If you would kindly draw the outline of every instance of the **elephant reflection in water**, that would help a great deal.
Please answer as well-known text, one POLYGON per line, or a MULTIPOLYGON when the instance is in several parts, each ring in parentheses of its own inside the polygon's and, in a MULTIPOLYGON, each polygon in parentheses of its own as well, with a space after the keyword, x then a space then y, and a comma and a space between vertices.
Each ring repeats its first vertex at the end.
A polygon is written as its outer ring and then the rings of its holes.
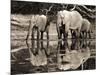
MULTIPOLYGON (((33 40, 32 43, 32 48, 33 49, 29 50, 30 54, 30 61, 33 66, 42 66, 47 64, 47 55, 48 57, 46 50, 43 45, 43 41, 39 41, 33 40)), ((48 46, 48 41, 47 43, 47 48, 48 46)))
POLYGON ((72 41, 71 45, 70 50, 80 50, 84 49, 87 50, 85 49, 90 47, 90 41, 86 39, 72 39, 72 41))
POLYGON ((80 45, 80 40, 78 39, 72 39, 72 43, 70 49, 73 50, 79 50, 80 46, 79 43, 80 45))
MULTIPOLYGON (((90 56, 90 49, 88 47, 84 48, 83 47, 81 51, 80 45, 76 43, 79 43, 79 40, 75 41, 74 39, 75 43, 76 44, 72 44, 74 43, 73 41, 71 45, 75 45, 75 46, 78 45, 80 46, 78 46, 76 47, 80 47, 75 49, 74 48, 73 46, 73 49, 72 51, 70 46, 69 48, 68 42, 64 42, 64 41, 57 43, 59 44, 58 47, 57 59, 57 63, 58 69, 63 70, 67 70, 76 69, 84 63, 90 56), (60 52, 62 50, 66 52, 62 54, 60 52)), ((84 40, 81 40, 81 43, 84 43, 82 41, 84 40)))

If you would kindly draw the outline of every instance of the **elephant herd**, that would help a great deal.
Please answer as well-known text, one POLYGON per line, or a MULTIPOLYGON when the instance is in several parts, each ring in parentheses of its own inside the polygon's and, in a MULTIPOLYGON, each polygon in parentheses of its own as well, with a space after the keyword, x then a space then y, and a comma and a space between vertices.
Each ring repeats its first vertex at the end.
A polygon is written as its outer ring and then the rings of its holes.
POLYGON ((79 12, 77 11, 72 11, 62 10, 64 11, 59 11, 57 15, 57 24, 58 38, 61 38, 62 33, 64 35, 64 39, 66 39, 68 36, 68 32, 71 31, 72 38, 79 38, 80 37, 87 38, 89 34, 89 38, 91 38, 90 32, 91 30, 91 24, 87 19, 83 18, 79 12), (64 32, 61 31, 62 27, 64 31, 64 32))
MULTIPOLYGON (((64 40, 65 39, 69 38, 68 37, 69 32, 71 32, 71 37, 74 38, 81 38, 79 37, 84 38, 91 38, 91 33, 90 35, 91 31, 91 24, 87 19, 83 18, 81 14, 77 11, 73 10, 74 11, 60 10, 62 11, 58 11, 56 17, 57 17, 56 22, 56 26, 57 30, 56 28, 58 35, 58 39, 62 39, 62 34, 63 36, 64 40)), ((41 39, 43 39, 43 33, 46 32, 47 34, 47 39, 49 39, 49 31, 50 21, 48 15, 33 15, 30 21, 29 22, 29 26, 30 24, 27 37, 26 41, 27 40, 28 42, 30 34, 33 40, 34 38, 34 34, 37 30, 37 39, 39 39, 41 35, 41 39)))
MULTIPOLYGON (((86 38, 84 39, 91 38, 91 24, 87 19, 83 18, 81 14, 77 11, 73 10, 74 11, 60 10, 62 11, 58 11, 56 17, 56 28, 55 28, 57 31, 58 35, 58 39, 62 39, 67 40, 67 39, 69 35, 69 31, 71 34, 71 38, 86 38)), ((33 43, 35 38, 35 34, 37 31, 37 40, 38 42, 40 38, 41 39, 43 40, 43 35, 45 31, 47 35, 47 40, 49 40, 49 29, 51 20, 50 19, 48 15, 42 15, 44 14, 40 15, 39 14, 37 15, 33 15, 30 20, 29 23, 29 27, 28 34, 26 39, 26 43, 28 47, 30 53, 31 61, 32 59, 31 63, 34 65, 35 63, 36 65, 38 60, 39 59, 42 59, 40 58, 37 58, 38 56, 32 54, 36 54, 36 52, 40 52, 38 50, 34 50, 34 43, 33 43), (31 48, 28 44, 29 40, 29 36, 31 36, 32 40, 31 38, 31 44, 32 42, 31 46, 32 46, 31 48), (33 61, 36 60, 36 62, 33 61)), ((44 53, 40 53, 40 57, 44 58, 46 58, 44 57, 46 56, 42 57, 42 54, 44 54, 44 53)), ((61 65, 64 66, 68 66, 66 65, 61 65)), ((77 59, 75 58, 73 57, 73 59, 77 59)), ((61 68, 62 70, 62 67, 58 67, 61 68)), ((80 60, 79 62, 82 60, 78 59, 80 60)), ((77 64, 80 65, 80 64, 81 63, 77 64)), ((68 56, 67 54, 66 57, 68 56)), ((40 62, 41 60, 38 61, 40 62)), ((44 64, 46 63, 45 61, 44 64)), ((78 39, 74 39, 76 40, 78 39)), ((39 64, 40 64, 39 62, 38 65, 39 64)), ((74 68, 76 68, 75 66, 74 68)))

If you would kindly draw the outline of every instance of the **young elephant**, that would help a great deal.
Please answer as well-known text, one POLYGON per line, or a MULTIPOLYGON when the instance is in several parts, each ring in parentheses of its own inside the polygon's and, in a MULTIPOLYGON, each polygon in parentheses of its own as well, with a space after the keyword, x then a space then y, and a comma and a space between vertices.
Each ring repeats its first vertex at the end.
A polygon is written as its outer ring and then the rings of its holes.
POLYGON ((81 33, 82 34, 80 34, 82 38, 89 38, 87 37, 91 38, 91 24, 88 20, 84 18, 82 22, 81 33))

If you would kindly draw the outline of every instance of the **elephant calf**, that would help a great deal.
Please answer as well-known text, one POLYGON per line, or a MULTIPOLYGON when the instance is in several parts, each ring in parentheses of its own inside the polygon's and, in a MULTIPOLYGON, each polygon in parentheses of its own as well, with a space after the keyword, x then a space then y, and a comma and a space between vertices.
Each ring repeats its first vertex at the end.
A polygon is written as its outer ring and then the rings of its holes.
POLYGON ((81 30, 81 37, 84 38, 88 38, 88 35, 90 39, 91 37, 91 24, 87 19, 83 18, 81 30))

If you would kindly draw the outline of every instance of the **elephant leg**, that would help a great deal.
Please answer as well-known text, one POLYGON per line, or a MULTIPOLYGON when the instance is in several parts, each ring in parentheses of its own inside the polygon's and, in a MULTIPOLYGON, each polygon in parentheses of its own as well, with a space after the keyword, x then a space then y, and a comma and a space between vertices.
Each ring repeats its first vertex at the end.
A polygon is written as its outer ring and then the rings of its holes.
POLYGON ((85 31, 85 39, 87 39, 88 35, 87 31, 86 33, 85 31))
POLYGON ((46 50, 47 56, 50 55, 50 50, 48 49, 49 47, 49 41, 47 41, 47 47, 46 48, 47 52, 46 50))
POLYGON ((72 34, 72 38, 77 38, 78 34, 78 31, 77 30, 73 30, 72 34))
POLYGON ((35 56, 35 40, 32 40, 32 47, 31 51, 35 56))
POLYGON ((61 36, 59 31, 58 35, 58 39, 61 39, 61 36))
POLYGON ((68 31, 67 33, 65 32, 63 36, 64 36, 64 40, 67 40, 68 36, 68 31))
POLYGON ((37 42, 37 49, 35 51, 36 56, 39 52, 40 46, 40 41, 39 40, 35 41, 37 42))
POLYGON ((67 34, 64 30, 63 32, 63 40, 66 40, 67 36, 67 34))
POLYGON ((80 40, 78 38, 77 43, 77 49, 80 50, 80 40))
POLYGON ((32 40, 32 53, 34 53, 34 52, 35 40, 32 40))
POLYGON ((39 33, 39 29, 37 27, 37 40, 39 40, 39 35, 40 37, 39 33))
POLYGON ((60 39, 60 31, 56 32, 58 33, 58 39, 60 39))
POLYGON ((32 40, 36 39, 34 37, 36 36, 34 36, 36 28, 35 30, 35 27, 33 27, 32 32, 32 40))
POLYGON ((84 40, 86 35, 84 31, 83 32, 83 36, 84 40))
POLYGON ((47 40, 49 40, 49 34, 50 22, 45 28, 44 32, 45 31, 47 35, 47 40))
POLYGON ((91 38, 91 32, 90 31, 88 32, 89 38, 90 40, 91 38))
POLYGON ((78 32, 77 35, 78 33, 77 38, 79 38, 80 34, 79 30, 78 32))
POLYGON ((65 38, 68 38, 68 32, 64 34, 66 35, 65 38))
POLYGON ((31 41, 31 45, 32 43, 31 47, 31 51, 34 55, 35 51, 34 47, 35 45, 35 36, 34 36, 36 28, 34 26, 32 29, 32 33, 31 38, 32 36, 31 41))
POLYGON ((77 37, 78 39, 80 35, 80 29, 77 29, 77 32, 76 31, 75 34, 77 33, 77 37))
POLYGON ((60 39, 62 38, 62 30, 60 26, 59 28, 60 32, 58 36, 59 40, 60 39))
POLYGON ((41 49, 45 48, 44 47, 43 45, 43 41, 41 41, 41 49))
POLYGON ((31 52, 35 55, 39 54, 38 53, 38 50, 39 49, 35 49, 35 44, 37 48, 38 48, 38 44, 37 46, 38 42, 35 40, 33 40, 32 45, 32 47, 31 52))
POLYGON ((71 50, 74 50, 76 46, 75 47, 76 41, 76 39, 72 39, 71 50))
POLYGON ((61 37, 63 34, 63 40, 66 40, 67 36, 65 30, 65 25, 62 25, 61 30, 61 37))
POLYGON ((77 38, 77 33, 78 33, 75 29, 73 32, 73 38, 77 38))
POLYGON ((82 31, 82 37, 84 40, 84 31, 82 31))
POLYGON ((60 39, 60 27, 57 23, 56 26, 56 28, 58 36, 58 39, 60 39))
POLYGON ((80 37, 82 40, 82 30, 80 33, 80 37))
POLYGON ((72 40, 73 38, 73 33, 72 29, 70 30, 71 32, 72 40))
POLYGON ((47 41, 47 50, 49 46, 49 41, 47 41))
POLYGON ((41 31, 41 40, 43 40, 43 31, 41 31))
POLYGON ((47 33, 47 40, 49 40, 49 31, 45 32, 47 33))

